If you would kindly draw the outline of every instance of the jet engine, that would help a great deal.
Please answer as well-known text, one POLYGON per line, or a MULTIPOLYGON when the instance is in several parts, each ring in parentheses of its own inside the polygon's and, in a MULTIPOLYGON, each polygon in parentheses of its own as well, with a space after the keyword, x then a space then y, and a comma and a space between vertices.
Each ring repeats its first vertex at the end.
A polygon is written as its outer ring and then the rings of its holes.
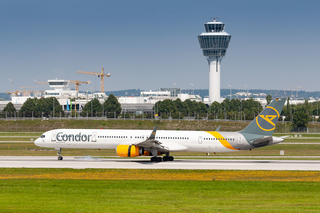
POLYGON ((123 157, 135 157, 140 156, 144 154, 145 154, 144 149, 143 147, 139 147, 134 145, 118 145, 116 149, 117 155, 123 157))

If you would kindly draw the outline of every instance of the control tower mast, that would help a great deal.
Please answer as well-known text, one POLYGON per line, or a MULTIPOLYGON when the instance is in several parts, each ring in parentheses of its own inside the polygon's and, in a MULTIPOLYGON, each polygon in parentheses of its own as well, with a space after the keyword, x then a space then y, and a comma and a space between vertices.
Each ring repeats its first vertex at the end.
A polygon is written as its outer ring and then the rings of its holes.
POLYGON ((209 64, 209 100, 211 103, 215 101, 221 102, 220 97, 220 66, 222 58, 225 56, 231 37, 232 36, 224 31, 225 24, 214 19, 212 22, 208 22, 204 25, 206 32, 205 32, 198 36, 199 43, 204 55, 207 59, 209 64))

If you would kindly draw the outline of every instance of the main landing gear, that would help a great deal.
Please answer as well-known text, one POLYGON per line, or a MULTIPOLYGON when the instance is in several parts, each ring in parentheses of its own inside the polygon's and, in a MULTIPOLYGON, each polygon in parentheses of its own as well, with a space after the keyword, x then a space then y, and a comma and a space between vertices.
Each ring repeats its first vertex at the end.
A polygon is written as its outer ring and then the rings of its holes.
POLYGON ((58 160, 63 160, 63 158, 61 154, 61 148, 57 148, 58 152, 57 155, 59 155, 58 158, 58 160))
POLYGON ((151 162, 155 162, 168 161, 173 161, 174 159, 174 157, 172 156, 164 156, 163 158, 159 157, 153 157, 151 158, 151 162))

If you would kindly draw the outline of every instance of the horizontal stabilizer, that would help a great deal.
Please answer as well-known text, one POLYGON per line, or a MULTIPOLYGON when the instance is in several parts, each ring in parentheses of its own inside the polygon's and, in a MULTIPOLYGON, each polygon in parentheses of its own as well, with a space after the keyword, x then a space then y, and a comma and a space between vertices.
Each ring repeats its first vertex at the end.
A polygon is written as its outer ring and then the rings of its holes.
POLYGON ((268 144, 270 143, 268 142, 272 142, 272 136, 264 136, 260 138, 250 142, 253 144, 251 145, 256 146, 264 146, 268 144))

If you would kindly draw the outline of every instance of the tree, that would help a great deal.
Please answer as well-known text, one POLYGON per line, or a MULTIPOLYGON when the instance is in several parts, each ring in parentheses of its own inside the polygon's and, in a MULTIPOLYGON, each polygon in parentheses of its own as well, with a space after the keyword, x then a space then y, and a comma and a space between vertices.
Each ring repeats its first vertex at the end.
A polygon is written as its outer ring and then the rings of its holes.
POLYGON ((189 112, 191 116, 192 115, 197 111, 197 106, 195 106, 196 102, 194 101, 190 101, 192 100, 188 99, 184 101, 185 104, 187 108, 186 113, 188 114, 189 112))
POLYGON ((164 100, 160 103, 158 107, 159 107, 159 112, 166 113, 175 113, 177 111, 177 107, 176 106, 172 100, 171 100, 168 99, 164 100))
POLYGON ((303 127, 307 127, 308 121, 309 121, 309 117, 307 113, 302 111, 297 111, 293 114, 293 118, 292 127, 294 128, 303 127))
POLYGON ((110 118, 114 118, 114 112, 116 112, 116 117, 118 117, 122 110, 121 105, 118 101, 118 99, 112 94, 110 94, 106 101, 105 101, 103 105, 104 111, 105 112, 107 113, 107 117, 110 118))
POLYGON ((36 106, 35 101, 36 103, 36 98, 33 99, 29 98, 24 102, 24 103, 20 110, 21 116, 30 117, 31 117, 36 110, 36 106))
POLYGON ((46 98, 47 105, 49 109, 50 114, 54 112, 55 117, 56 116, 59 116, 61 111, 62 116, 63 114, 64 116, 64 112, 58 100, 54 97, 49 97, 51 98, 46 98))
POLYGON ((81 113, 82 116, 85 117, 88 115, 90 117, 97 116, 99 112, 100 114, 102 111, 102 106, 98 99, 95 98, 93 99, 84 105, 83 109, 81 113))
POLYGON ((272 100, 272 96, 270 94, 266 96, 267 104, 268 106, 270 104, 272 100))
POLYGON ((38 117, 42 117, 42 115, 45 117, 49 117, 51 109, 50 109, 49 105, 48 100, 44 98, 39 98, 41 99, 37 100, 35 110, 36 111, 35 116, 38 117))
POLYGON ((178 113, 179 112, 180 112, 180 116, 181 118, 181 114, 185 114, 187 110, 186 104, 184 102, 183 103, 179 97, 178 99, 177 99, 174 101, 173 102, 176 107, 178 113))
POLYGON ((196 110, 199 114, 203 115, 207 113, 208 112, 207 107, 207 105, 202 102, 196 102, 195 106, 196 104, 196 110))
POLYGON ((7 112, 11 113, 16 112, 16 109, 12 103, 13 102, 9 102, 3 110, 3 112, 7 112))

